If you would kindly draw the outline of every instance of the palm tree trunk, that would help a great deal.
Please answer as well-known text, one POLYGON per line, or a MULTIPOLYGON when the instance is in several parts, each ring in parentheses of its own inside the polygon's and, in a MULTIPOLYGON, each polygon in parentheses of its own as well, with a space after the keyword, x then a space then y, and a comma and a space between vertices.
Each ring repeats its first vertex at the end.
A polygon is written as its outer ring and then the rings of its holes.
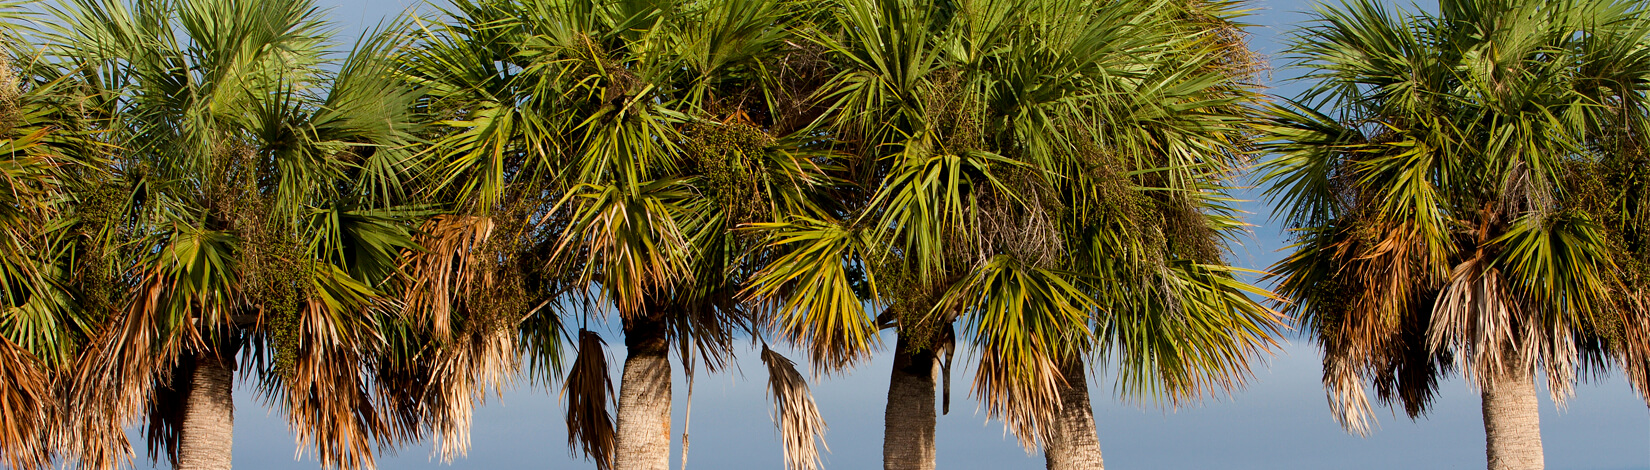
POLYGON ((671 373, 668 355, 669 340, 667 326, 659 313, 650 312, 640 318, 625 321, 625 339, 628 352, 621 380, 616 433, 615 470, 668 470, 671 445, 671 373))
POLYGON ((1062 374, 1067 383, 1059 391, 1062 406, 1053 423, 1048 427, 1045 442, 1046 466, 1048 470, 1103 470, 1103 463, 1097 436, 1096 427, 1088 392, 1083 363, 1080 359, 1073 358, 1062 365, 1062 374))
POLYGON ((885 413, 884 470, 935 470, 935 430, 936 426, 935 393, 936 386, 935 369, 938 362, 932 345, 919 352, 910 351, 907 335, 901 332, 898 336, 885 413))
POLYGON ((229 470, 232 464, 233 428, 233 353, 222 355, 210 352, 203 352, 196 355, 179 438, 176 470, 229 470))
POLYGON ((1482 409, 1486 434, 1488 469, 1493 470, 1540 470, 1544 468, 1544 458, 1540 435, 1538 403, 1532 370, 1518 370, 1491 377, 1490 383, 1482 388, 1482 409))

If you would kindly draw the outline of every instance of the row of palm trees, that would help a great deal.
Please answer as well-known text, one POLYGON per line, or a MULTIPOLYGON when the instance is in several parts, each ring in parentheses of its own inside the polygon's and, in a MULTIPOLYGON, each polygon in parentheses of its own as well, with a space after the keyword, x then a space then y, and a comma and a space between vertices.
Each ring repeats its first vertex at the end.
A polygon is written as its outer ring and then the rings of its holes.
POLYGON ((229 469, 235 380, 251 380, 260 399, 285 413, 302 447, 326 467, 371 468, 378 450, 431 439, 446 458, 465 452, 471 411, 484 396, 522 373, 561 391, 572 448, 605 470, 669 468, 672 351, 687 375, 721 370, 745 338, 761 343, 788 468, 817 469, 824 423, 795 364, 764 346, 771 340, 805 351, 813 374, 846 373, 884 346, 895 354, 885 417, 885 469, 934 469, 936 412, 949 411, 951 361, 960 345, 977 361, 971 391, 1027 450, 1042 450, 1051 469, 1102 468, 1086 374, 1111 373, 1121 395, 1174 405, 1240 386, 1291 319, 1322 345, 1331 409, 1350 432, 1368 432, 1372 386, 1379 401, 1421 417, 1443 377, 1459 370, 1483 392, 1490 469, 1542 468, 1534 376, 1544 372, 1554 398, 1565 398, 1576 380, 1619 367, 1642 396, 1650 389, 1647 220, 1644 92, 1650 87, 1650 12, 1641 0, 1443 0, 1436 14, 1393 10, 1367 0, 1320 8, 1290 49, 1311 88, 1296 100, 1271 100, 1257 85, 1262 59, 1246 47, 1240 2, 1213 0, 608 0, 456 0, 387 24, 338 56, 324 15, 307 0, 70 0, 32 12, 0 3, 8 65, 0 68, 0 220, 0 461, 12 468, 115 468, 131 458, 125 426, 141 425, 149 456, 180 469, 229 469), (1246 226, 1232 196, 1258 161, 1257 176, 1298 242, 1272 272, 1275 297, 1224 257, 1246 226), (587 327, 615 319, 626 351, 615 395, 604 338, 587 327), (894 345, 877 344, 881 329, 894 329, 894 345))

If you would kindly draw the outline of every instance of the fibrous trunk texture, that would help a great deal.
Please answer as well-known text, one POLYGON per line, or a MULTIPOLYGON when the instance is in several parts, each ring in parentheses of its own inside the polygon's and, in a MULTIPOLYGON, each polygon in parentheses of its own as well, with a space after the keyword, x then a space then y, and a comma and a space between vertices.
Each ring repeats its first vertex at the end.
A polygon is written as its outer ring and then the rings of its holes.
POLYGON ((615 470, 668 470, 671 445, 671 373, 668 354, 669 340, 666 324, 658 313, 650 312, 642 317, 625 321, 625 333, 628 352, 621 380, 616 435, 615 470))
POLYGON ((209 352, 197 354, 179 437, 176 470, 229 470, 232 465, 233 428, 233 357, 224 357, 218 354, 209 352))
POLYGON ((901 333, 898 337, 885 414, 884 470, 933 470, 935 466, 935 438, 936 418, 935 399, 937 358, 931 346, 920 351, 912 352, 906 333, 901 333))
POLYGON ((1080 359, 1071 359, 1062 364, 1062 373, 1066 383, 1059 391, 1062 406, 1053 423, 1048 427, 1045 442, 1046 467, 1050 470, 1102 470, 1103 464, 1083 365, 1080 359))
POLYGON ((1527 370, 1520 370, 1493 376, 1482 389, 1482 408, 1486 435, 1488 470, 1540 470, 1544 468, 1544 458, 1540 434, 1538 401, 1534 381, 1534 374, 1527 370))

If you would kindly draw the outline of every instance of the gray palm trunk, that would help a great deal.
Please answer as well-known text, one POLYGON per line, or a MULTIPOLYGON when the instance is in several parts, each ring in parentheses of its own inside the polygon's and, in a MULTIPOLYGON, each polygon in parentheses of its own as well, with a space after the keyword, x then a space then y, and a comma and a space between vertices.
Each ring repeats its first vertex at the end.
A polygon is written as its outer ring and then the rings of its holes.
POLYGON ((1493 375, 1482 391, 1482 408, 1486 437, 1486 451, 1489 470, 1540 470, 1544 468, 1544 458, 1540 434, 1538 399, 1532 371, 1513 366, 1508 373, 1493 375))
POLYGON ((906 334, 902 331, 898 336, 885 413, 884 456, 884 470, 935 470, 935 441, 936 417, 935 402, 937 357, 932 347, 913 352, 906 334))
POLYGON ((1103 463, 1083 365, 1079 358, 1065 361, 1061 369, 1066 383, 1059 391, 1062 407, 1046 431, 1044 452, 1047 470, 1103 470, 1103 463))
POLYGON ((176 470, 226 470, 231 468, 233 439, 233 383, 234 361, 232 355, 222 355, 212 352, 203 352, 196 355, 182 424, 180 429, 176 465, 176 470))
POLYGON ((668 470, 671 447, 671 371, 668 354, 669 338, 666 325, 659 313, 649 312, 642 317, 625 321, 625 339, 628 352, 621 380, 617 419, 614 468, 618 470, 668 470))

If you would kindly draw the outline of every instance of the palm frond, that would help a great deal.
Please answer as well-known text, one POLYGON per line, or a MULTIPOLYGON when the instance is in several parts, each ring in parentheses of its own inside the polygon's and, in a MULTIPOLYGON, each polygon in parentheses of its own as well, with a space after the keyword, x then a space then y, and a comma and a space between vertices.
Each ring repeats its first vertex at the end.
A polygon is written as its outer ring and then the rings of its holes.
POLYGON ((760 357, 768 370, 768 392, 774 403, 773 414, 783 442, 785 466, 787 470, 818 470, 823 464, 816 442, 822 445, 826 424, 813 398, 806 382, 790 360, 764 346, 760 357))
POLYGON ((611 469, 614 460, 615 436, 614 422, 608 407, 616 403, 616 397, 613 393, 609 367, 607 363, 605 343, 597 333, 581 329, 576 357, 564 383, 563 392, 568 409, 566 415, 570 448, 576 445, 588 459, 593 459, 599 469, 611 469))

